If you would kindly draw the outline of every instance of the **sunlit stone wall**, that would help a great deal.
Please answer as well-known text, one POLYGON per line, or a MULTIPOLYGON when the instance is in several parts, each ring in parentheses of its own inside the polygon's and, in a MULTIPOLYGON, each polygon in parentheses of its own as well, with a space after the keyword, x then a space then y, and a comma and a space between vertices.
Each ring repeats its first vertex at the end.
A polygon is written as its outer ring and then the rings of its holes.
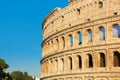
POLYGON ((69 5, 62 9, 60 8, 56 8, 47 16, 43 22, 42 26, 43 32, 43 36, 42 51, 43 49, 41 64, 42 68, 41 69, 41 80, 120 80, 120 0, 69 0, 69 5))

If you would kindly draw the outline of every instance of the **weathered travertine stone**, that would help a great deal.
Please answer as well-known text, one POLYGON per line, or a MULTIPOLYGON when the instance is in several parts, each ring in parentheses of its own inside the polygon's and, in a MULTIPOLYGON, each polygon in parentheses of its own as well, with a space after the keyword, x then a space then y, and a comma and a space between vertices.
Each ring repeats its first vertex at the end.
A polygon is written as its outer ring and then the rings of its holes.
POLYGON ((47 16, 43 22, 42 28, 43 30, 43 36, 42 51, 43 49, 41 64, 41 80, 120 80, 120 0, 69 0, 69 5, 66 7, 62 9, 60 8, 56 8, 47 16))

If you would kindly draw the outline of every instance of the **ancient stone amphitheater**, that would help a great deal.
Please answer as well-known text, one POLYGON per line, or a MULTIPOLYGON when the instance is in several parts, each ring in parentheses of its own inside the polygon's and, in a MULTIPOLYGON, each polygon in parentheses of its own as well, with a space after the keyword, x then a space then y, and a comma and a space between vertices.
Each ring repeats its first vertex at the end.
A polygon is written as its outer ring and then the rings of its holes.
POLYGON ((45 19, 42 26, 43 32, 43 40, 42 47, 43 53, 41 63, 41 80, 120 80, 120 0, 69 0, 69 2, 68 6, 62 9, 60 8, 55 8, 45 19))

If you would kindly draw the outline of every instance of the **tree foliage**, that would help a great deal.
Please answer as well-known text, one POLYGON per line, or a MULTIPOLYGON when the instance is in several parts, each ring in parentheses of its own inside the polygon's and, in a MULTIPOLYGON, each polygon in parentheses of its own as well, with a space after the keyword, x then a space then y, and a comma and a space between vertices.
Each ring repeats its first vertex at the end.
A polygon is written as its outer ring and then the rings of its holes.
POLYGON ((15 71, 11 73, 11 78, 12 76, 13 80, 35 80, 30 76, 29 76, 27 72, 24 72, 24 73, 20 71, 15 71))
POLYGON ((6 69, 10 66, 5 62, 6 61, 0 58, 0 80, 34 80, 31 75, 30 77, 27 72, 15 71, 10 74, 11 73, 8 73, 4 72, 4 69, 6 69))
POLYGON ((8 68, 9 66, 4 60, 0 58, 0 79, 5 78, 7 74, 3 71, 3 70, 8 68))
POLYGON ((0 58, 0 69, 5 69, 9 67, 9 66, 4 60, 0 58))

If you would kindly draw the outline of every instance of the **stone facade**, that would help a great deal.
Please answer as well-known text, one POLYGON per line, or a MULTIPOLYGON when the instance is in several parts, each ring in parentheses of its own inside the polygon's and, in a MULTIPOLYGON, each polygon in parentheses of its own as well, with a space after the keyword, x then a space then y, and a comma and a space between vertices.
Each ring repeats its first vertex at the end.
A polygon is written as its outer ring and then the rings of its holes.
POLYGON ((60 8, 55 8, 45 19, 42 25, 43 32, 43 36, 42 51, 43 49, 41 64, 41 80, 120 80, 120 0, 69 0, 69 2, 68 6, 62 9, 60 8))

